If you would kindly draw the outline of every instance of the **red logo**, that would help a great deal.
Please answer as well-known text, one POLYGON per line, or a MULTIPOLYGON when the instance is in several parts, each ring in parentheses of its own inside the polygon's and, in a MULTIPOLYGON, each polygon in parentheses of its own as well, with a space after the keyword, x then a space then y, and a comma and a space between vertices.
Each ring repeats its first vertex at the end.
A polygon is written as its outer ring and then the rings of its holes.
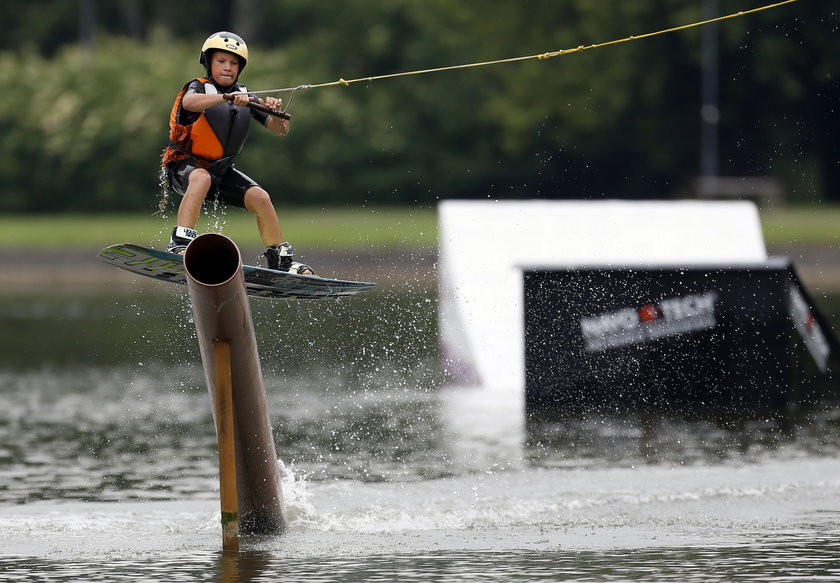
POLYGON ((639 317, 639 321, 643 323, 647 323, 655 321, 659 319, 660 315, 659 311, 656 305, 652 304, 648 304, 641 307, 638 311, 639 317))

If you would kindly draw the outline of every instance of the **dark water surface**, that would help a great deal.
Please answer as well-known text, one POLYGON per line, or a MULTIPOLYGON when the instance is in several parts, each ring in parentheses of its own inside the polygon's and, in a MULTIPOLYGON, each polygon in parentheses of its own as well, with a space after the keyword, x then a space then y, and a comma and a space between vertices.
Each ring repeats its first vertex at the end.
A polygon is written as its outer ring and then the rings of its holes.
POLYGON ((436 357, 437 319, 433 290, 380 291, 361 298, 329 303, 252 302, 278 454, 282 463, 290 532, 283 536, 247 538, 239 555, 221 553, 215 438, 210 407, 185 294, 144 288, 116 294, 0 295, 0 581, 811 581, 840 579, 840 410, 823 409, 804 414, 784 430, 771 420, 758 419, 734 430, 708 421, 641 420, 631 416, 581 419, 529 428, 523 423, 522 396, 513 391, 444 387, 436 357))

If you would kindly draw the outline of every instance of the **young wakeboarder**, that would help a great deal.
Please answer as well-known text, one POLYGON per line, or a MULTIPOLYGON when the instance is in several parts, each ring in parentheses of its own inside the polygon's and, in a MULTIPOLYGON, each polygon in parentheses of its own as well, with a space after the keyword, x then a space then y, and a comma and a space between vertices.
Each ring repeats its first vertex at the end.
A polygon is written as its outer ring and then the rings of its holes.
POLYGON ((227 31, 210 34, 200 50, 199 63, 205 67, 206 76, 193 79, 185 85, 177 96, 170 115, 169 143, 161 158, 166 187, 182 196, 177 215, 177 223, 173 230, 167 250, 174 253, 183 253, 190 242, 197 237, 196 226, 203 203, 208 196, 222 204, 245 209, 254 214, 269 268, 301 274, 315 274, 309 266, 293 261, 294 253, 292 246, 284 239, 278 217, 268 192, 251 178, 235 168, 234 161, 244 146, 252 120, 264 126, 275 135, 284 136, 289 133, 289 121, 248 106, 253 102, 273 110, 282 107, 282 99, 267 96, 265 101, 249 94, 239 78, 249 59, 247 44, 237 35, 227 31))

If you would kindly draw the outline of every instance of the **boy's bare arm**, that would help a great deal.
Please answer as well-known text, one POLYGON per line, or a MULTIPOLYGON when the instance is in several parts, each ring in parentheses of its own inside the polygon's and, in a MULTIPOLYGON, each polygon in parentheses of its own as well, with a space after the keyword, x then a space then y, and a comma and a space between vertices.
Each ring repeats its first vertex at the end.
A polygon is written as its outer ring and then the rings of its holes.
POLYGON ((193 112, 201 112, 209 108, 222 103, 225 101, 225 95, 229 95, 233 96, 233 104, 240 106, 247 106, 250 100, 249 94, 243 93, 219 94, 210 94, 190 93, 185 95, 182 101, 182 106, 185 110, 193 112))
MULTIPOLYGON (((271 115, 267 120, 265 126, 274 134, 282 136, 288 134, 289 130, 289 120, 271 115)), ((282 106, 282 99, 268 96, 263 104, 274 110, 281 110, 282 106)))

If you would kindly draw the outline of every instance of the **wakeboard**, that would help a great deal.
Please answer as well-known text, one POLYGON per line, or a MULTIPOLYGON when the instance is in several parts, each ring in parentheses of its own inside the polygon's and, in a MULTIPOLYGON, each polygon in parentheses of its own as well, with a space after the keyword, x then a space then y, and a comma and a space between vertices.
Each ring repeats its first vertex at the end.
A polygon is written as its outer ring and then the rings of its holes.
MULTIPOLYGON (((249 296, 258 297, 288 299, 334 299, 355 294, 372 288, 376 283, 325 278, 315 275, 307 275, 295 274, 253 266, 243 265, 246 292, 249 296)), ((168 282, 185 285, 187 278, 182 255, 166 252, 128 243, 110 245, 97 254, 105 262, 133 273, 168 282)))

